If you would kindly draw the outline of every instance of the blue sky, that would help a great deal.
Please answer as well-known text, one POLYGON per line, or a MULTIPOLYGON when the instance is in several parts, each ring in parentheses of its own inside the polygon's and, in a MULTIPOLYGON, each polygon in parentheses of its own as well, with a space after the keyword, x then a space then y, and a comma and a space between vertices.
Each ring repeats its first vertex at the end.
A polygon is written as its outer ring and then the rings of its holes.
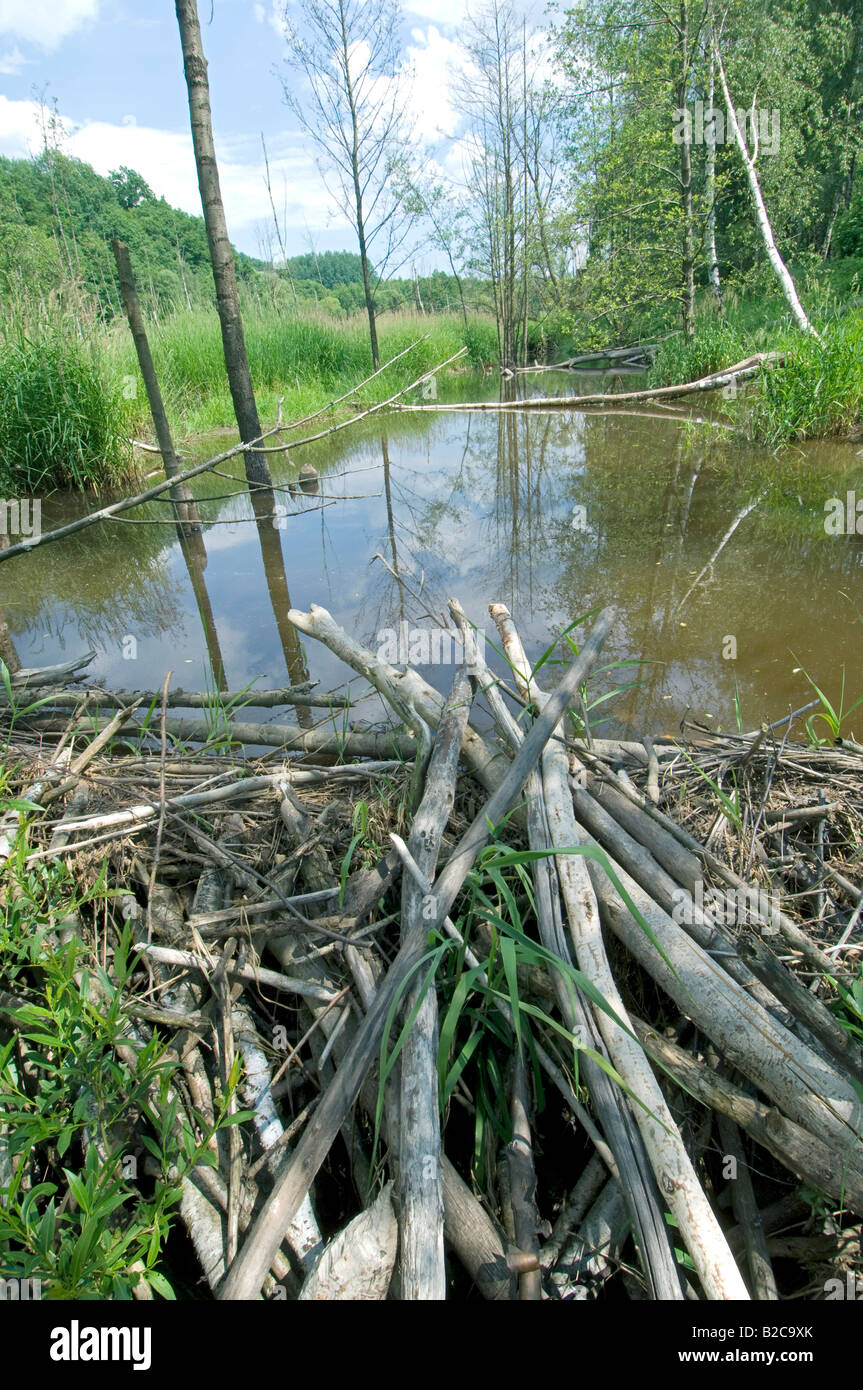
MULTIPOLYGON (((57 101, 67 133, 66 151, 89 162, 102 174, 125 163, 142 174, 157 194, 191 213, 201 213, 193 160, 179 37, 172 0, 0 0, 0 154, 19 157, 39 147, 38 95, 57 101)), ((236 246, 253 255, 261 254, 258 228, 271 218, 263 176, 260 131, 266 136, 277 206, 286 210, 288 252, 295 255, 309 249, 309 233, 318 249, 355 249, 351 230, 332 207, 307 141, 284 104, 279 76, 283 46, 277 27, 284 0, 198 0, 209 73, 217 150, 229 228, 236 246)), ((458 32, 468 6, 466 0, 403 0, 405 50, 415 72, 412 102, 420 137, 451 152, 459 124, 448 98, 448 78, 464 62, 458 32)))

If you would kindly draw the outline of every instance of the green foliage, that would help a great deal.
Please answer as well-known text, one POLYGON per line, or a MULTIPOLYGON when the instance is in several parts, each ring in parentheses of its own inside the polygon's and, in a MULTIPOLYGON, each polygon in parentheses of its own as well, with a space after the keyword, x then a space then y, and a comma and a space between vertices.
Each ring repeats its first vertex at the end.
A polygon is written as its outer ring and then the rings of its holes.
POLYGON ((834 1011, 838 1020, 856 1042, 863 1044, 863 967, 847 987, 832 977, 827 977, 839 996, 839 1000, 834 1006, 834 1011))
POLYGON ((687 343, 678 335, 662 343, 648 378, 650 386, 690 381, 768 349, 786 354, 782 368, 763 370, 754 388, 740 390, 738 396, 724 404, 745 437, 774 446, 800 440, 835 435, 849 435, 863 418, 863 313, 859 309, 826 315, 819 321, 825 345, 791 325, 786 315, 770 323, 768 315, 763 313, 759 328, 750 327, 751 312, 741 309, 722 320, 710 314, 698 318, 695 339, 687 343))
MULTIPOLYGON (((308 311, 288 315, 253 307, 245 313, 244 328, 252 377, 262 417, 275 416, 277 400, 284 395, 284 418, 298 418, 327 404, 363 381, 373 371, 366 319, 361 316, 346 321, 308 311)), ((226 379, 218 319, 213 311, 171 315, 152 328, 152 350, 169 412, 176 422, 177 433, 186 433, 232 423, 233 415, 226 379)), ((464 319, 454 314, 419 319, 411 315, 390 315, 380 319, 378 330, 382 362, 417 343, 413 350, 361 392, 363 402, 382 401, 467 345, 469 365, 480 366, 496 359, 496 339, 493 321, 483 318, 464 319)), ((132 344, 122 338, 117 341, 124 372, 136 371, 132 344)))
MULTIPOLYGON (((42 1278, 44 1299, 131 1299, 133 1286, 143 1279, 159 1297, 174 1298, 173 1287, 159 1267, 179 1203, 182 1179, 198 1164, 215 1164, 209 1145, 215 1130, 239 1117, 227 1117, 229 1094, 222 1098, 214 1130, 185 1115, 172 1088, 172 1068, 164 1060, 164 1045, 155 1037, 143 1044, 131 1034, 124 1003, 134 967, 127 928, 117 934, 109 973, 73 934, 61 945, 56 934, 68 923, 111 898, 101 878, 88 893, 78 893, 66 867, 44 861, 27 862, 27 829, 21 830, 0 875, 5 906, 0 927, 0 978, 3 990, 23 1002, 12 1009, 17 1031, 0 1033, 0 1110, 5 1124, 0 1167, 0 1263, 5 1277, 42 1278), (145 1156, 137 1153, 136 1130, 156 1164, 155 1176, 133 1175, 145 1156)), ((13 805, 7 796, 0 809, 13 805)))
POLYGON ((80 304, 39 306, 18 301, 0 323, 0 487, 6 493, 39 493, 61 487, 107 486, 121 479, 131 466, 131 449, 127 440, 133 415, 131 402, 125 398, 122 372, 102 333, 80 304))

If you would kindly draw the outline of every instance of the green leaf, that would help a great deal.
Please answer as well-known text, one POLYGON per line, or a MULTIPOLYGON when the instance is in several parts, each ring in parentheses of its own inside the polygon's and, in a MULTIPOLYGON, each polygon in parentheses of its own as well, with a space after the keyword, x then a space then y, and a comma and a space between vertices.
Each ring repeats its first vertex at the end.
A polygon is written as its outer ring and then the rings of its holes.
POLYGON ((176 1296, 171 1285, 164 1275, 155 1270, 151 1269, 146 1272, 146 1280, 162 1298, 175 1302, 176 1296))

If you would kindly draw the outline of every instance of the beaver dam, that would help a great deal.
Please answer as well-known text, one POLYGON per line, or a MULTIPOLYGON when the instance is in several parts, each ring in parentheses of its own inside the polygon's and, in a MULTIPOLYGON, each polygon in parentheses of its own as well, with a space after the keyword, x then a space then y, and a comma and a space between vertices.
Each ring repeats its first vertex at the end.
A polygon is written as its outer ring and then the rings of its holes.
POLYGON ((606 609, 564 663, 531 670, 508 609, 491 604, 509 676, 492 676, 457 601, 447 618, 466 653, 447 696, 360 645, 319 606, 289 617, 308 640, 323 643, 389 706, 389 723, 355 729, 348 696, 303 688, 244 692, 243 704, 266 710, 266 725, 241 723, 230 697, 171 691, 112 693, 82 684, 84 662, 5 674, 4 983, 0 1004, 3 1183, 12 1183, 0 1230, 10 1271, 55 1287, 55 1296, 334 1299, 783 1299, 844 1297, 861 1272, 860 1219, 863 1214, 863 992, 861 986, 863 747, 805 742, 800 710, 755 730, 720 736, 685 724, 676 739, 619 742, 592 738, 584 716, 584 685, 615 622, 606 609))

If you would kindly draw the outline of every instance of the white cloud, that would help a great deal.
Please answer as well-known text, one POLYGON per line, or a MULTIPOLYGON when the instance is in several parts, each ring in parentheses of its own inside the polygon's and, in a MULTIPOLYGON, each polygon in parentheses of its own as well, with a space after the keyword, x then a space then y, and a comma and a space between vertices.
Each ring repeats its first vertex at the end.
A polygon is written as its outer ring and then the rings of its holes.
POLYGON ((427 141, 455 135, 460 119, 452 101, 451 86, 453 77, 468 66, 467 56, 462 46, 441 34, 438 28, 432 25, 425 31, 417 27, 411 31, 411 41, 407 46, 407 57, 413 68, 414 80, 411 96, 411 108, 420 137, 427 141))
POLYGON ((409 15, 417 15, 443 25, 454 26, 463 22, 467 14, 469 6, 469 0, 406 0, 405 8, 409 15))
POLYGON ((31 101, 12 101, 0 94, 0 153, 13 157, 24 157, 38 149, 41 143, 37 131, 37 121, 38 109, 37 104, 31 101))
POLYGON ((21 52, 20 48, 17 45, 13 48, 8 50, 0 56, 0 75, 16 75, 28 61, 21 52))
POLYGON ((13 34, 16 38, 36 43, 48 51, 54 50, 65 37, 83 24, 95 18, 99 7, 99 0, 0 0, 0 33, 13 34))

